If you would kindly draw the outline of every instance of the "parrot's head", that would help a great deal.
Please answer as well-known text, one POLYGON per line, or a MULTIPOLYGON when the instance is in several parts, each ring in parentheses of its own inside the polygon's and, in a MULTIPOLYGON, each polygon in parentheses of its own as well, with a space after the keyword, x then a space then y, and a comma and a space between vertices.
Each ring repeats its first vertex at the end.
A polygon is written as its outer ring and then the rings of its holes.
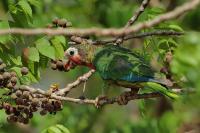
POLYGON ((81 45, 76 45, 69 47, 64 53, 66 58, 67 56, 68 60, 68 64, 66 65, 70 65, 72 64, 78 66, 76 65, 81 65, 86 66, 90 68, 95 69, 95 68, 92 63, 92 61, 94 57, 96 48, 95 48, 96 46, 87 45, 79 44, 81 45))

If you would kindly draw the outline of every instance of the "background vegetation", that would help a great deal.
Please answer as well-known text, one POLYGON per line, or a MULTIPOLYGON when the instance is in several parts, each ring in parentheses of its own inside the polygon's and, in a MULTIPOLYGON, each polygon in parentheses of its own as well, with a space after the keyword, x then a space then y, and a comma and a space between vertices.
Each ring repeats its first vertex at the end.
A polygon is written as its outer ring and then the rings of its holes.
MULTIPOLYGON (((29 125, 13 124, 7 123, 5 112, 0 110, 0 133, 40 132, 49 127, 58 124, 65 126, 72 133, 126 133, 138 132, 167 133, 194 131, 200 131, 200 104, 199 100, 200 94, 200 32, 200 6, 197 9, 174 21, 167 22, 151 28, 145 31, 169 29, 180 31, 185 31, 186 35, 179 37, 150 37, 143 39, 136 39, 126 42, 124 46, 129 47, 139 52, 149 59, 158 71, 163 65, 164 55, 171 50, 175 56, 170 66, 173 76, 185 90, 193 88, 196 92, 190 95, 184 95, 179 101, 170 101, 164 98, 132 101, 126 106, 112 105, 108 105, 100 109, 87 105, 79 105, 66 103, 63 110, 54 115, 49 114, 44 116, 35 115, 29 125)), ((37 0, 0 0, 0 28, 18 27, 27 28, 33 28, 44 27, 56 17, 61 18, 65 18, 73 23, 73 27, 123 27, 132 14, 140 5, 141 1, 123 0, 47 0, 41 1, 37 0)), ((31 72, 27 77, 21 77, 20 82, 27 84, 31 84, 46 89, 53 83, 59 83, 61 87, 74 80, 89 69, 79 67, 69 72, 64 72, 54 71, 50 69, 48 61, 51 59, 62 59, 64 50, 68 47, 68 38, 61 36, 50 37, 48 36, 36 36, 6 35, 0 37, 0 58, 4 60, 11 70, 18 71, 21 66, 27 66, 31 72), (30 57, 26 55, 28 49, 30 57)), ((183 0, 167 0, 157 3, 153 0, 151 4, 141 16, 138 22, 148 20, 153 18, 161 13, 172 9, 184 2, 183 0)), ((102 81, 96 73, 87 83, 86 96, 92 98, 98 96, 102 91, 102 81)), ((72 91, 72 96, 77 97, 82 93, 82 86, 72 91)), ((108 91, 108 95, 117 95, 122 89, 112 88, 108 91)))

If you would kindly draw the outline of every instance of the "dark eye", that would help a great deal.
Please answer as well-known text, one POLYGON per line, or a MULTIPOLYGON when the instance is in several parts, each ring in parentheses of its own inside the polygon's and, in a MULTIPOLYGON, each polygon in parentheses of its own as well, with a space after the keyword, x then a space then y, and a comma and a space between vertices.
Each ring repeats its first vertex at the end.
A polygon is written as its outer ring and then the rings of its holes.
POLYGON ((72 57, 74 55, 74 51, 70 51, 69 53, 72 57))

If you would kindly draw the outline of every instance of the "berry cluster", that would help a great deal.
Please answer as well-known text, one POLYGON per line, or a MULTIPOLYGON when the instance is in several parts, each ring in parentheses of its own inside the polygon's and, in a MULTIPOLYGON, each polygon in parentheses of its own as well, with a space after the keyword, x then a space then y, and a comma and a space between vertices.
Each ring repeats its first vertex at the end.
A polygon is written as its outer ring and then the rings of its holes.
POLYGON ((76 66, 74 63, 73 65, 70 61, 70 64, 68 64, 65 62, 61 60, 51 60, 51 69, 55 70, 64 71, 66 72, 70 70, 70 69, 74 69, 76 66))
MULTIPOLYGON (((56 114, 56 112, 62 110, 62 102, 58 100, 52 99, 45 95, 34 93, 32 93, 23 85, 18 86, 17 84, 18 80, 17 76, 15 72, 10 72, 6 71, 6 66, 0 58, 0 87, 1 89, 5 89, 5 88, 9 89, 9 93, 7 94, 2 94, 5 95, 11 99, 12 100, 8 101, 3 100, 3 95, 0 99, 0 109, 4 109, 6 114, 8 115, 7 120, 9 122, 18 122, 22 123, 27 124, 32 117, 34 112, 39 111, 41 115, 44 115, 48 113, 52 114, 56 114)), ((24 75, 28 74, 28 68, 22 66, 21 70, 21 74, 24 75)))
POLYGON ((61 60, 51 60, 51 69, 55 70, 64 71, 65 71, 65 66, 64 68, 65 63, 61 60))
MULTIPOLYGON (((6 71, 6 65, 0 58, 0 88, 7 88, 11 90, 15 88, 18 80, 17 77, 16 73, 14 72, 10 72, 6 71)), ((22 68, 21 72, 23 73, 21 74, 27 74, 27 70, 29 69, 25 68, 22 68), (26 69, 25 71, 23 70, 26 69)))
POLYGON ((71 27, 72 26, 71 22, 70 22, 65 19, 63 19, 55 18, 52 22, 52 24, 50 24, 46 27, 51 28, 61 27, 64 28, 71 27))

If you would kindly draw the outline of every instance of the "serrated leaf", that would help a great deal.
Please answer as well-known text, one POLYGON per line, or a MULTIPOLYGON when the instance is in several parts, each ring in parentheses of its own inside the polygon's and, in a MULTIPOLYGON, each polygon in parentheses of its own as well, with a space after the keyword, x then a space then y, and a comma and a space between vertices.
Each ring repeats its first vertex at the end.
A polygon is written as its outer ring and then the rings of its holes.
POLYGON ((168 43, 167 40, 163 39, 164 40, 159 41, 158 46, 159 44, 159 49, 161 49, 165 50, 169 49, 168 43))
POLYGON ((64 133, 70 133, 70 132, 65 126, 58 124, 55 126, 57 127, 64 133))
POLYGON ((28 0, 28 2, 32 5, 37 6, 35 7, 40 7, 41 4, 40 3, 38 0, 28 0))
POLYGON ((43 38, 39 39, 39 40, 35 42, 36 46, 36 47, 41 54, 52 59, 55 59, 55 51, 54 47, 52 47, 47 39, 43 38))
POLYGON ((30 71, 36 79, 39 79, 40 77, 39 64, 40 63, 36 62, 29 61, 28 63, 28 67, 30 71))
POLYGON ((47 129, 48 131, 48 133, 63 133, 59 130, 60 129, 54 126, 51 127, 47 129))
POLYGON ((49 58, 43 55, 40 55, 40 60, 39 65, 40 63, 41 68, 46 68, 49 60, 49 58))
POLYGON ((168 26, 171 30, 172 29, 176 31, 184 31, 180 26, 176 25, 170 25, 168 26))
POLYGON ((56 54, 55 52, 55 54, 57 59, 63 59, 64 55, 64 51, 61 40, 59 38, 55 38, 51 40, 52 44, 55 49, 56 54))
MULTIPOLYGON (((11 40, 11 36, 9 35, 1 35, 0 38, 0 43, 4 44, 11 40)), ((9 29, 10 27, 9 28, 9 23, 7 21, 4 21, 0 22, 0 29, 9 29)))
POLYGON ((30 79, 26 74, 25 76, 21 76, 20 79, 20 83, 24 85, 29 85, 31 83, 30 79))
POLYGON ((21 68, 19 67, 12 67, 11 70, 15 71, 18 77, 21 77, 22 76, 21 72, 21 68))
POLYGON ((9 55, 10 60, 16 65, 20 66, 21 64, 22 66, 21 57, 22 56, 19 56, 16 58, 11 55, 9 55))
POLYGON ((35 83, 39 82, 38 81, 30 71, 27 75, 28 76, 30 81, 35 83))
POLYGON ((28 59, 34 62, 39 62, 39 54, 38 50, 34 47, 30 47, 32 48, 28 48, 28 59))
POLYGON ((9 93, 11 91, 7 88, 1 88, 0 91, 0 97, 1 97, 5 94, 9 93))
POLYGON ((29 16, 30 17, 32 17, 32 11, 31 7, 27 1, 26 0, 22 0, 18 2, 18 5, 22 8, 23 12, 29 16))

